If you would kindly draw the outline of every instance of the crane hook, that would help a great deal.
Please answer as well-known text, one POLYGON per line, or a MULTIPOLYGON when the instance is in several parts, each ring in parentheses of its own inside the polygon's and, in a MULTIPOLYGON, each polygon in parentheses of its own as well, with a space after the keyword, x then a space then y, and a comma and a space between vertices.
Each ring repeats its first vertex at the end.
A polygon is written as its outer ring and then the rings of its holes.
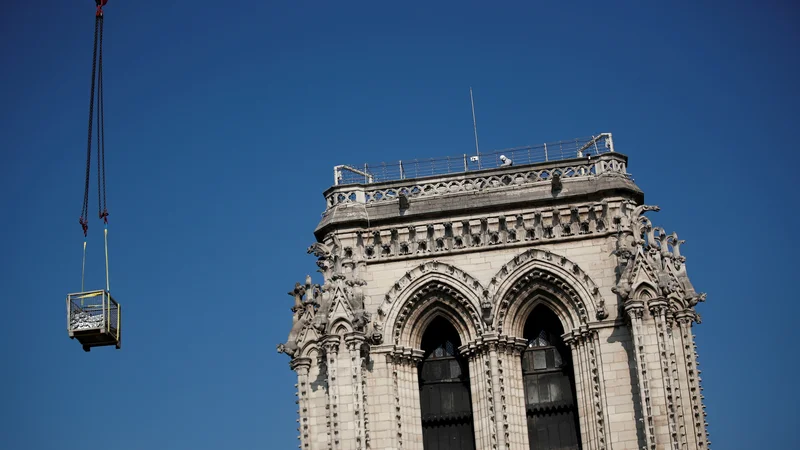
POLYGON ((103 15, 102 7, 106 5, 108 1, 109 0, 95 0, 97 7, 96 12, 96 16, 98 16, 98 17, 103 15))

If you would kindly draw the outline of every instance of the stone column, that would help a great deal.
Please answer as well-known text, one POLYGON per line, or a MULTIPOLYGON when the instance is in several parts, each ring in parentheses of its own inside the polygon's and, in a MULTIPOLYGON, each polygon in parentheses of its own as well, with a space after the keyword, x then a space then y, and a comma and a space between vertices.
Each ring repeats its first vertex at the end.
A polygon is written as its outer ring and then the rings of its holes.
POLYGON ((340 417, 338 391, 338 365, 337 363, 339 348, 341 340, 338 335, 325 336, 322 341, 325 351, 326 357, 328 394, 327 399, 329 438, 329 448, 332 450, 341 450, 340 417))
POLYGON ((637 376, 639 388, 639 395, 644 423, 644 430, 647 450, 656 450, 655 431, 655 425, 652 410, 652 400, 650 394, 650 387, 646 357, 643 327, 643 318, 644 306, 641 301, 629 301, 625 306, 625 310, 630 320, 630 324, 637 369, 637 376))
POLYGON ((478 340, 463 346, 458 350, 468 358, 470 374, 470 385, 476 446, 477 449, 527 450, 529 446, 525 406, 525 394, 522 379, 521 352, 525 347, 524 340, 492 333, 487 333, 478 340))
POLYGON ((499 336, 498 355, 498 368, 500 375, 502 390, 501 400, 504 408, 504 412, 507 417, 506 422, 506 445, 509 450, 528 450, 530 445, 528 436, 526 410, 526 399, 522 374, 522 353, 526 347, 525 339, 504 336, 499 336))
POLYGON ((389 362, 391 366, 393 390, 395 405, 396 442, 398 450, 423 450, 421 414, 417 368, 424 354, 421 350, 402 347, 395 347, 394 351, 388 354, 389 362))
POLYGON ((675 353, 669 350, 668 326, 666 316, 668 304, 665 298, 657 298, 649 301, 648 305, 656 326, 656 337, 658 348, 659 364, 661 368, 661 377, 666 408, 669 442, 669 448, 675 450, 680 450, 679 444, 677 418, 677 410, 675 402, 675 398, 676 384, 674 379, 670 362, 675 353))
POLYGON ((487 377, 490 381, 489 389, 491 390, 491 408, 493 422, 492 426, 495 434, 496 449, 508 449, 506 442, 508 433, 507 426, 507 414, 503 403, 503 391, 504 387, 501 378, 500 368, 499 368, 497 335, 491 335, 489 336, 484 336, 489 365, 488 368, 489 373, 487 377))
POLYGON ((352 412, 354 431, 354 446, 355 450, 365 450, 368 436, 367 425, 366 399, 364 373, 364 359, 362 356, 362 346, 365 342, 365 338, 362 333, 356 332, 345 335, 345 340, 349 352, 351 373, 352 399, 353 410, 352 412))
POLYGON ((694 432, 693 439, 698 449, 704 449, 711 448, 707 438, 705 416, 705 412, 702 400, 699 371, 697 368, 697 360, 696 347, 691 329, 692 323, 695 319, 695 314, 690 311, 685 311, 678 314, 678 321, 680 329, 680 340, 682 343, 682 349, 685 356, 683 373, 687 380, 688 399, 691 406, 691 418, 692 428, 694 432))
POLYGON ((590 409, 585 390, 585 369, 583 364, 581 355, 582 339, 578 330, 564 336, 564 341, 570 349, 572 357, 576 391, 576 397, 575 401, 578 406, 578 410, 580 433, 580 439, 583 448, 589 449, 591 437, 587 421, 590 409))
POLYGON ((576 386, 576 393, 578 397, 580 423, 581 429, 581 438, 585 449, 608 450, 605 410, 604 389, 601 382, 600 368, 598 362, 598 352, 595 341, 596 330, 589 330, 585 324, 572 332, 572 338, 571 342, 574 349, 573 360, 575 364, 576 386), (580 377, 580 383, 577 382, 580 377))
POLYGON ((496 432, 494 412, 491 373, 489 359, 481 341, 465 344, 459 350, 468 360, 470 376, 470 392, 472 404, 473 422, 475 437, 476 449, 496 449, 496 432))
POLYGON ((399 413, 396 408, 394 379, 393 374, 394 366, 391 362, 392 358, 390 356, 394 349, 393 345, 379 345, 370 347, 370 360, 368 365, 367 388, 369 399, 366 403, 366 414, 369 419, 367 448, 394 450, 398 450, 397 437, 397 421, 396 417, 399 413))
POLYGON ((593 400, 595 404, 595 422, 598 429, 599 443, 598 448, 601 450, 611 450, 613 446, 613 442, 609 439, 610 433, 610 426, 607 414, 608 409, 603 368, 602 355, 600 349, 599 335, 597 330, 590 330, 587 338, 590 344, 590 348, 589 352, 593 386, 593 400))
POLYGON ((300 425, 299 430, 300 448, 304 450, 313 450, 313 436, 309 419, 308 403, 309 375, 309 370, 312 362, 310 358, 301 357, 293 359, 290 364, 291 369, 297 373, 298 379, 297 389, 298 401, 298 421, 300 425))
POLYGON ((671 334, 673 346, 675 351, 676 369, 678 384, 676 395, 681 398, 681 403, 679 413, 682 438, 682 448, 687 449, 697 449, 696 431, 692 418, 691 391, 689 385, 689 379, 686 364, 688 360, 684 347, 682 335, 683 335, 683 322, 687 322, 687 327, 692 318, 684 313, 677 313, 674 318, 675 324, 673 325, 671 334))

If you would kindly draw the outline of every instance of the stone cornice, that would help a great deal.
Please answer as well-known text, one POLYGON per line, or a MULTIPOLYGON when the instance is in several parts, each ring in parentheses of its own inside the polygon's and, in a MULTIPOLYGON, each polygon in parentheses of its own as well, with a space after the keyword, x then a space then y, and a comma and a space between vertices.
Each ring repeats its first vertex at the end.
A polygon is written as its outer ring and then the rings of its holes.
POLYGON ((497 212, 479 217, 472 215, 438 221, 418 222, 395 227, 375 228, 364 230, 354 230, 356 241, 351 247, 368 264, 419 259, 442 254, 454 255, 478 252, 488 249, 529 247, 533 243, 557 243, 580 239, 606 237, 615 234, 612 223, 615 216, 621 214, 618 207, 624 199, 599 202, 586 202, 539 209, 529 208, 513 211, 497 212))

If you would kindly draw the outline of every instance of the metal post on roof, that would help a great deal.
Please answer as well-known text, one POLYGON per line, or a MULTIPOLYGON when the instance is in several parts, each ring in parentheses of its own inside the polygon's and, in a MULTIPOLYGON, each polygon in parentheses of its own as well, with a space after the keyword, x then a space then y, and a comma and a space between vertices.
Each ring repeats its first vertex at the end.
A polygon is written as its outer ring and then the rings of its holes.
POLYGON ((405 179, 403 166, 402 161, 401 159, 399 162, 400 177, 401 181, 403 179, 405 179))
POLYGON ((548 159, 548 152, 547 145, 545 142, 544 146, 545 160, 547 163, 548 159))
POLYGON ((479 153, 478 139, 476 122, 474 105, 474 101, 473 96, 472 89, 470 86, 470 95, 472 110, 473 121, 475 141, 476 149, 476 153, 478 165, 478 169, 481 170, 480 151, 479 153))

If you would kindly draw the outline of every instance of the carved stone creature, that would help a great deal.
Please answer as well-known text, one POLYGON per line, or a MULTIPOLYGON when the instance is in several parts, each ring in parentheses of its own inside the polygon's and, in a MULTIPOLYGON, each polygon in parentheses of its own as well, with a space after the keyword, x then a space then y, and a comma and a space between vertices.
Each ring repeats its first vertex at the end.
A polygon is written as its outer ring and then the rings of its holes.
POLYGON ((296 313, 301 310, 303 306, 303 298, 306 294, 305 287, 298 282, 295 285, 294 290, 288 293, 291 296, 293 296, 295 301, 292 310, 295 314, 296 313))
POLYGON ((354 311, 352 323, 354 330, 359 331, 365 331, 366 328, 372 316, 365 310, 361 309, 361 310, 354 311))
POLYGON ((376 322, 372 322, 372 330, 369 335, 369 341, 374 345, 378 345, 382 344, 383 340, 382 326, 376 322))
POLYGON ((687 276, 684 263, 685 259, 680 253, 679 247, 684 242, 679 240, 676 233, 669 235, 660 227, 654 227, 648 218, 643 216, 644 212, 661 210, 657 206, 639 205, 632 210, 629 216, 620 220, 620 231, 616 249, 613 253, 618 257, 619 264, 618 268, 619 278, 612 291, 618 294, 624 302, 630 300, 637 271, 643 268, 653 284, 658 288, 657 296, 684 302, 673 306, 681 310, 685 307, 692 309, 699 302, 705 300, 705 294, 697 294, 687 276))

